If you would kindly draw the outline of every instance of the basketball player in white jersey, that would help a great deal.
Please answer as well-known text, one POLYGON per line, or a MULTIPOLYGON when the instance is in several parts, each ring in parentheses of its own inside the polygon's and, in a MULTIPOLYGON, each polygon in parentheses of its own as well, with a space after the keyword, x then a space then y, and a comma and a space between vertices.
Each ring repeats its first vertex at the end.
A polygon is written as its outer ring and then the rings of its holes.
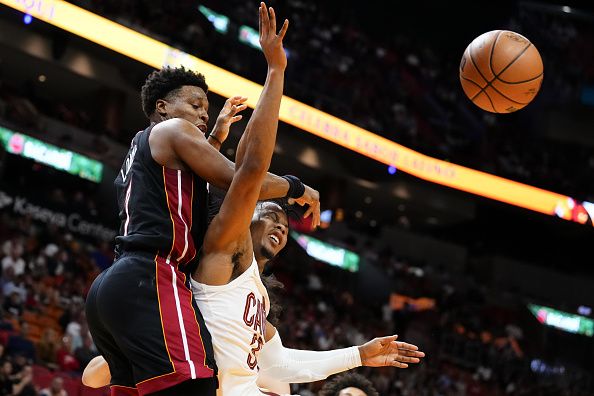
POLYGON ((288 25, 286 20, 277 35, 274 11, 262 3, 260 9, 260 42, 269 66, 266 82, 257 106, 238 145, 235 174, 219 212, 212 221, 205 236, 200 264, 192 277, 193 294, 212 337, 218 369, 219 388, 216 394, 249 396, 264 395, 257 385, 260 352, 268 340, 271 357, 263 370, 280 382, 303 382, 322 379, 331 374, 362 365, 407 367, 406 363, 417 363, 423 355, 414 345, 395 342, 395 336, 372 340, 363 346, 325 352, 295 351, 284 348, 274 328, 266 320, 270 304, 267 292, 260 278, 264 265, 286 245, 288 227, 286 213, 275 203, 263 203, 256 208, 259 191, 270 164, 275 142, 286 60, 282 44, 288 25))
POLYGON ((194 297, 212 336, 218 370, 219 395, 263 395, 257 386, 260 353, 266 342, 270 343, 272 362, 265 364, 270 376, 282 382, 323 379, 330 374, 359 366, 365 358, 368 364, 406 366, 406 362, 416 363, 422 355, 415 346, 401 343, 401 354, 393 336, 375 340, 364 346, 329 352, 311 352, 291 351, 283 347, 279 337, 274 338, 276 331, 266 320, 271 303, 260 276, 265 264, 286 246, 288 229, 287 215, 277 204, 267 202, 257 205, 258 193, 269 167, 274 149, 286 59, 282 44, 288 25, 286 19, 277 36, 274 10, 262 4, 260 10, 260 42, 269 66, 269 70, 263 93, 238 145, 235 175, 219 211, 210 224, 205 237, 200 264, 191 279, 194 297))

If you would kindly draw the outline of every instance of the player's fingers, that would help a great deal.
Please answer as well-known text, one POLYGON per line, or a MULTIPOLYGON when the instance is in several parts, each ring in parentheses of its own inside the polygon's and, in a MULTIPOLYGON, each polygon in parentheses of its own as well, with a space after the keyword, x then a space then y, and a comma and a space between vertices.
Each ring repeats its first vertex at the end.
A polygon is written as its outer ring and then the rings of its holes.
POLYGON ((307 202, 302 198, 298 198, 300 199, 294 199, 294 203, 299 205, 300 206, 304 206, 307 202))
POLYGON ((289 23, 288 19, 285 19, 284 23, 283 24, 279 33, 278 32, 278 36, 282 41, 288 29, 289 23))
POLYGON ((258 22, 259 26, 260 39, 262 39, 263 35, 263 28, 262 24, 263 20, 262 9, 262 4, 264 3, 261 3, 259 9, 259 18, 258 22))
POLYGON ((421 358, 425 356, 425 353, 420 351, 415 351, 399 349, 398 350, 396 353, 401 355, 413 357, 417 357, 421 358))
POLYGON ((398 335, 390 335, 392 336, 387 336, 376 338, 377 342, 378 340, 382 346, 387 345, 395 341, 398 337, 398 335))
POLYGON ((242 115, 238 115, 231 118, 231 123, 234 123, 242 119, 242 115))
POLYGON ((270 31, 276 34, 276 17, 274 9, 271 7, 269 7, 270 25, 270 31))
MULTIPOLYGON (((312 204, 306 211, 303 216, 303 218, 307 218, 308 217, 313 213, 314 207, 312 204)), ((313 225, 313 220, 312 223, 313 225)))
POLYGON ((401 368, 408 368, 408 365, 406 363, 402 363, 397 361, 394 361, 390 364, 394 367, 401 368))
POLYGON ((420 349, 415 345, 404 342, 397 342, 397 344, 398 348, 410 350, 416 350, 420 349))
POLYGON ((316 208, 314 214, 315 212, 315 222, 316 226, 320 226, 321 222, 321 209, 319 203, 316 208))
POLYGON ((420 361, 420 359, 415 357, 410 357, 401 355, 397 355, 393 358, 396 360, 400 362, 407 363, 419 363, 420 361))
POLYGON ((312 211, 312 215, 311 228, 312 230, 318 227, 320 225, 319 206, 312 211))
POLYGON ((265 35, 267 36, 270 30, 270 25, 269 14, 265 3, 263 2, 261 3, 262 7, 262 27, 263 33, 267 34, 265 35))
POLYGON ((242 96, 235 96, 229 99, 229 101, 233 104, 239 104, 244 102, 247 98, 246 98, 242 96))
POLYGON ((246 109, 247 107, 247 105, 243 104, 241 105, 234 105, 234 107, 232 109, 232 114, 234 115, 246 109))

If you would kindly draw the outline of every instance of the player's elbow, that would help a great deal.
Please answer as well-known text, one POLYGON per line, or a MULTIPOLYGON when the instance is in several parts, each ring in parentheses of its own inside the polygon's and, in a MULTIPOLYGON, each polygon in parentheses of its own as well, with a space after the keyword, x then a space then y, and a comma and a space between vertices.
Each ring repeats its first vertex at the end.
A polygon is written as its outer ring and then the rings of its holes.
POLYGON ((270 164, 262 160, 258 160, 255 158, 251 159, 246 159, 237 170, 235 177, 240 177, 249 180, 253 181, 257 178, 262 178, 267 172, 270 164))

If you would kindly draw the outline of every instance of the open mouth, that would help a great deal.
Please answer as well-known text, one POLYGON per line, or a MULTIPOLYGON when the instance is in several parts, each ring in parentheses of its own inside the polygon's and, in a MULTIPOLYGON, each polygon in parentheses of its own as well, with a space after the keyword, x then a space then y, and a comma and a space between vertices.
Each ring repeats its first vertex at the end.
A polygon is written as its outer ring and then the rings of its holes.
POLYGON ((203 124, 201 124, 196 126, 201 130, 201 132, 204 134, 208 133, 207 132, 207 126, 203 124))
POLYGON ((273 234, 271 234, 270 236, 269 234, 269 239, 272 241, 275 246, 279 246, 280 244, 280 238, 277 236, 273 234))

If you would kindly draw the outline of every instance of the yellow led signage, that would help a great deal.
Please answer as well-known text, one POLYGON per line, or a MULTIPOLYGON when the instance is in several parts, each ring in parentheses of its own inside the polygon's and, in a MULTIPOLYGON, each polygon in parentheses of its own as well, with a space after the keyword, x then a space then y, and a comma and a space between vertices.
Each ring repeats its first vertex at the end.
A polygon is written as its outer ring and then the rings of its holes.
MULTIPOLYGON (((425 180, 536 211, 591 225, 594 217, 593 204, 576 202, 569 197, 426 156, 284 95, 280 112, 280 119, 285 122, 308 132, 425 180)), ((211 91, 225 97, 241 94, 248 97, 248 106, 255 107, 262 86, 128 28, 62 0, 0 0, 1 3, 134 59, 155 68, 182 65, 205 74, 211 91)))

